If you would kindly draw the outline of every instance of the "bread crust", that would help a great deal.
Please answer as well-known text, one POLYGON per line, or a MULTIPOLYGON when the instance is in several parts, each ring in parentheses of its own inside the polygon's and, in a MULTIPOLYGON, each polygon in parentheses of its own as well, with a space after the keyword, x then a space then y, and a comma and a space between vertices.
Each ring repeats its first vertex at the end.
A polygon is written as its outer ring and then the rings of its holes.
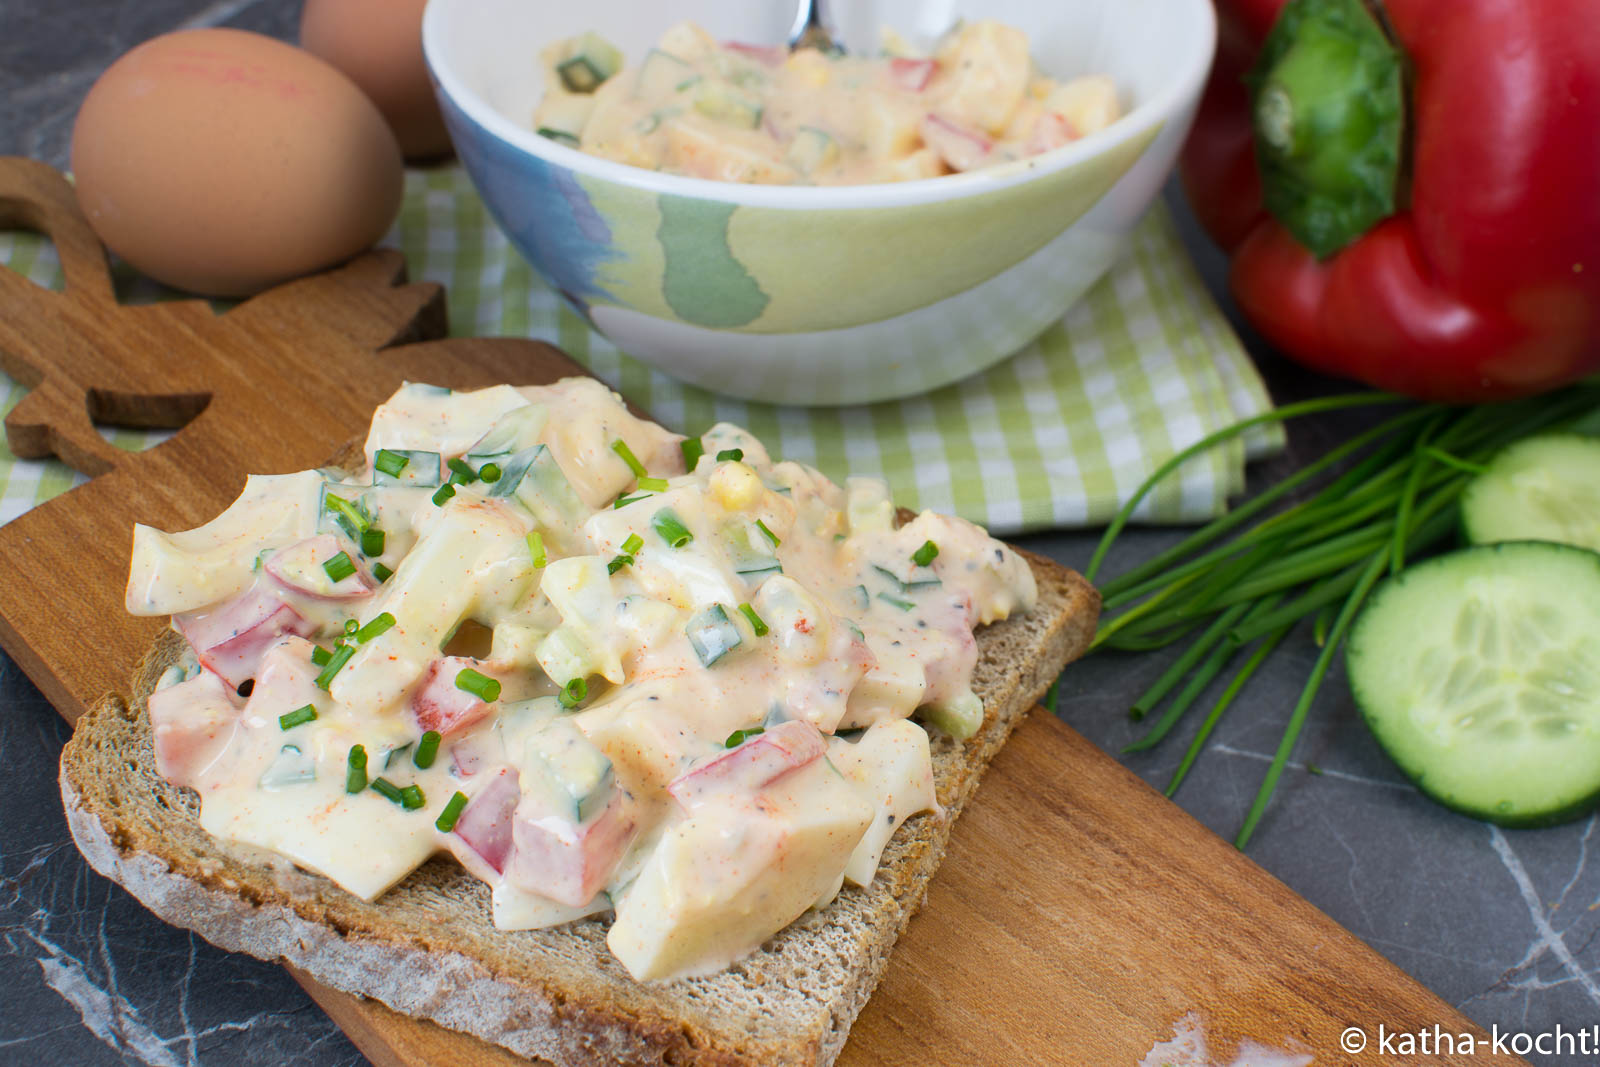
POLYGON ((293 964, 328 986, 381 1001, 391 1008, 557 1064, 832 1064, 854 1020, 884 972, 894 945, 921 902, 946 848, 950 828, 994 754, 1064 666, 1086 650, 1098 618, 1099 595, 1081 576, 1047 559, 1022 550, 1040 589, 1036 611, 981 628, 974 688, 985 704, 985 723, 965 744, 933 734, 934 781, 945 816, 917 816, 893 837, 871 887, 847 887, 830 907, 804 915, 750 957, 715 975, 648 984, 634 981, 605 948, 606 922, 596 918, 545 931, 500 932, 491 925, 488 887, 446 858, 433 859, 376 902, 362 902, 327 880, 276 859, 223 846, 198 827, 199 797, 158 775, 145 702, 159 678, 185 651, 179 635, 165 631, 136 669, 130 703, 112 694, 89 709, 61 754, 60 788, 72 835, 92 868, 120 883, 160 917, 229 950, 293 964))

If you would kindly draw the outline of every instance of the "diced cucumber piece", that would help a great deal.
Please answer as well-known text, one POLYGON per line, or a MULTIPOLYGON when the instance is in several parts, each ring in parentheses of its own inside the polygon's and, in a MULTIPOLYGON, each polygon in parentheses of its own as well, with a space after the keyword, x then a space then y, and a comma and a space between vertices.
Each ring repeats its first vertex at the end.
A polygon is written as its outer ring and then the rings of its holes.
POLYGON ((635 96, 644 99, 663 99, 693 84, 698 78, 692 66, 677 57, 659 49, 652 49, 646 56, 639 69, 635 89, 635 96))
POLYGON ((549 418, 548 407, 543 404, 529 404, 510 411, 500 417, 483 436, 468 449, 465 455, 468 460, 480 460, 500 457, 536 446, 549 418))
POLYGON ((1491 461, 1487 469, 1467 486, 1461 498, 1461 518, 1467 539, 1476 545, 1515 540, 1552 541, 1600 551, 1600 439, 1572 434, 1552 434, 1529 438, 1505 448, 1491 461))
POLYGON ((983 702, 969 690, 952 699, 941 703, 930 704, 921 709, 918 714, 925 721, 960 741, 972 737, 982 725, 984 718, 983 702))
POLYGON ((800 172, 809 175, 829 165, 838 159, 839 147, 835 139, 825 131, 809 126, 803 126, 796 133, 786 153, 786 162, 800 172))
POLYGON ((742 640, 736 627, 721 604, 713 604, 696 615, 687 623, 686 634, 692 647, 703 666, 710 667, 727 653, 741 644, 742 640))
POLYGON ((433 451, 390 449, 381 449, 378 462, 374 468, 372 485, 377 486, 396 486, 437 487, 441 479, 441 454, 433 451), (384 462, 385 455, 401 457, 405 460, 395 473, 385 470, 384 466, 395 466, 384 462))
POLYGON ((576 134, 564 130, 546 126, 541 126, 536 131, 538 135, 562 144, 568 147, 577 148, 580 144, 580 137, 576 134))
POLYGON ((751 522, 735 521, 724 527, 723 538, 726 544, 734 572, 750 581, 755 581, 765 575, 784 573, 771 541, 751 522))
POLYGON ((258 781, 259 788, 269 791, 310 783, 316 780, 316 768, 314 760, 297 745, 287 744, 281 747, 280 751, 258 781))
POLYGON ((575 93, 591 93, 621 69, 624 58, 619 50, 597 34, 591 31, 571 41, 569 57, 556 65, 556 71, 566 89, 575 93))
POLYGON ((696 88, 693 106, 695 110, 711 119, 744 129, 753 129, 760 124, 762 113, 761 105, 725 82, 703 81, 696 88))
POLYGON ((1446 806, 1506 826, 1536 826, 1565 821, 1591 810, 1600 798, 1600 554, 1563 545, 1526 541, 1474 547, 1413 565, 1379 586, 1351 630, 1346 656, 1352 689, 1366 722, 1385 751, 1424 792, 1446 806))
POLYGON ((548 722, 545 726, 529 736, 526 750, 529 757, 536 760, 561 789, 575 823, 581 823, 601 811, 609 800, 614 784, 613 764, 582 732, 569 717, 558 717, 548 722))
POLYGON ((586 516, 586 509, 547 447, 541 444, 511 454, 501 463, 502 475, 489 489, 488 496, 515 499, 530 511, 540 525, 551 531, 569 531, 577 527, 586 516))

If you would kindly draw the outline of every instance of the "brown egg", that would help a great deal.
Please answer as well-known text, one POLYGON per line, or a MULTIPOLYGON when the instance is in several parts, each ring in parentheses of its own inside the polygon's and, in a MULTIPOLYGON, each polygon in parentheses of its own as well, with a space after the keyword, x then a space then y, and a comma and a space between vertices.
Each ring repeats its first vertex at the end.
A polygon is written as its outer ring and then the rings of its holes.
POLYGON ((301 46, 340 69, 368 94, 388 121, 407 159, 429 159, 447 155, 452 148, 426 69, 421 42, 421 23, 426 0, 305 0, 300 27, 301 46))
POLYGON ((168 34, 143 43, 117 60, 93 86, 75 121, 71 159, 80 203, 96 231, 111 249, 154 278, 191 292, 220 296, 247 296, 294 277, 329 267, 367 248, 383 235, 397 215, 403 191, 402 161, 395 140, 373 103, 337 69, 301 50, 266 36, 230 29, 199 29, 168 34))

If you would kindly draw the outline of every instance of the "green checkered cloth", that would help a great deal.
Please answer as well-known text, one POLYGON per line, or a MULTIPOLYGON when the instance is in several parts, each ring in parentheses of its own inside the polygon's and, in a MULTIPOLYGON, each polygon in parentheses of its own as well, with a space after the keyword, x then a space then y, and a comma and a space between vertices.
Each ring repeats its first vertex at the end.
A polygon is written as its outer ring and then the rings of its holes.
MULTIPOLYGON (((727 398, 682 383, 622 353, 560 302, 497 230, 459 167, 409 173, 402 214, 386 242, 403 249, 413 279, 435 280, 447 287, 453 335, 532 337, 554 342, 672 429, 698 434, 720 420, 747 426, 776 456, 815 465, 837 481, 850 474, 882 476, 905 506, 955 512, 1005 534, 1046 528, 1103 524, 1157 466, 1194 441, 1271 406, 1263 382, 1194 271, 1164 206, 1158 203, 1135 232, 1128 254, 1060 322, 1008 361, 964 381, 912 399, 840 408, 781 407, 727 398)), ((1154 522, 1188 522, 1216 516, 1242 487, 1245 461, 1282 446, 1281 430, 1266 426, 1188 463, 1143 503, 1138 517, 1154 522)), ((83 479, 57 462, 19 461, 0 444, 0 523, 83 479)), ((45 286, 62 284, 52 246, 31 234, 0 234, 0 261, 45 286)), ((126 301, 160 298, 158 289, 117 268, 118 290, 126 301)), ((165 435, 108 429, 105 435, 126 448, 149 447, 165 435)), ((25 390, 0 374, 0 411, 9 411, 25 390)))

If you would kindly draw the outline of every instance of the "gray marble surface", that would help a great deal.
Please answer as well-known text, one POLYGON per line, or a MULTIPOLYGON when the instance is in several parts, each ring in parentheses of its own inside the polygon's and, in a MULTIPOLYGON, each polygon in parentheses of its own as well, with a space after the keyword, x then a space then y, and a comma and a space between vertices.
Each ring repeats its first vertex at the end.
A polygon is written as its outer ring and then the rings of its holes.
MULTIPOLYGON (((1251 857, 1407 972, 1484 1026, 1535 1033, 1600 1024, 1600 864, 1587 866, 1594 819, 1544 831, 1502 831, 1446 812, 1415 793, 1385 758, 1361 724, 1337 670, 1323 690, 1272 807, 1249 850, 1251 857)), ((279 967, 223 952, 154 918, 124 892, 88 870, 69 840, 55 784, 55 762, 69 730, 21 672, 0 653, 0 760, 8 770, 0 877, 0 1064, 360 1064, 363 1057, 279 967)), ((64 0, 48 7, 0 0, 0 151, 66 165, 72 116, 93 79, 115 56, 148 36, 179 26, 230 24, 292 38, 299 8, 293 0, 145 0, 64 0)), ((1177 801, 1204 824, 1231 838, 1267 765, 1315 652, 1310 641, 1299 634, 1269 663, 1222 724, 1177 801)), ((1100 655, 1074 667, 1064 678, 1059 714, 1113 753, 1139 734, 1125 710, 1171 657, 1100 655)), ((1254 484, 1280 476, 1348 435, 1353 421, 1329 417, 1294 426, 1289 453, 1253 473, 1254 484)), ((1120 759, 1152 784, 1163 785, 1191 737, 1192 723, 1152 752, 1120 759)), ((1280 402, 1335 387, 1293 370, 1251 342, 1280 402)), ((1066 533, 1028 538, 1029 547, 1081 567, 1095 544, 1093 534, 1066 533)), ((1105 573, 1112 574, 1171 543, 1171 531, 1136 530, 1125 537, 1105 573)), ((1187 238, 1210 281, 1220 278, 1221 260, 1185 220, 1187 238)), ((1597 1059, 1579 1055, 1532 1055, 1533 1063, 1574 1067, 1597 1059)), ((1317 1063, 1342 1063, 1338 1050, 1318 1050, 1317 1063)))

